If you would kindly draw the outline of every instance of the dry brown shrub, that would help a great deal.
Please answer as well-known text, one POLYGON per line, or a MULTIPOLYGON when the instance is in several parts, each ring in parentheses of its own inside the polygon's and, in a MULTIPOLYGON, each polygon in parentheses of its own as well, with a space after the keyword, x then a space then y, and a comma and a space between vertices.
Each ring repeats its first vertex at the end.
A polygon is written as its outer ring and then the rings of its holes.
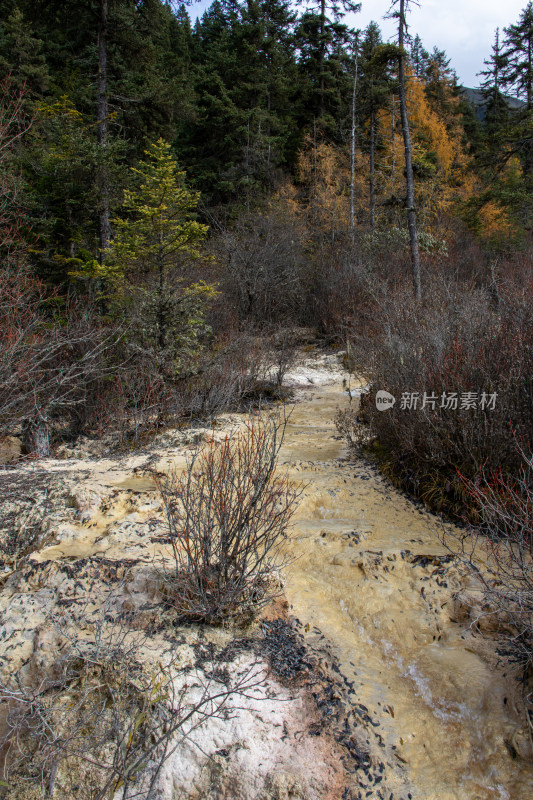
MULTIPOLYGON (((466 528, 454 533, 447 532, 442 541, 466 567, 482 590, 483 600, 481 617, 490 617, 490 628, 498 632, 501 642, 500 653, 519 665, 521 669, 525 712, 533 746, 533 455, 530 448, 516 442, 516 449, 521 465, 515 476, 511 477, 500 469, 494 470, 484 466, 475 480, 462 478, 475 521, 466 528)), ((477 628, 478 618, 472 623, 477 628)))
POLYGON ((276 473, 277 461, 286 424, 251 416, 242 431, 232 437, 228 435, 219 442, 213 439, 192 457, 183 476, 173 472, 158 482, 163 498, 173 553, 172 572, 165 575, 166 593, 169 602, 181 617, 213 623, 220 622, 232 615, 250 612, 269 601, 276 592, 272 579, 282 560, 281 550, 301 490, 291 484, 286 475, 279 477, 276 473))
POLYGON ((367 424, 368 437, 376 442, 386 470, 406 488, 436 508, 451 510, 462 515, 467 499, 457 470, 469 478, 475 478, 484 463, 495 470, 501 466, 512 473, 519 468, 520 460, 517 455, 512 430, 529 439, 533 430, 533 330, 530 294, 501 289, 497 302, 489 287, 454 282, 437 276, 427 285, 427 296, 421 306, 415 303, 407 285, 380 303, 375 312, 379 325, 375 336, 369 339, 362 332, 352 331, 351 345, 358 370, 372 385, 362 413, 350 410, 342 421, 345 430, 356 429, 361 421, 367 424), (471 392, 477 396, 477 408, 446 408, 441 398, 454 392, 461 398, 462 393, 471 392), (375 408, 375 393, 382 388, 396 397, 394 408, 383 412, 375 408), (418 396, 417 409, 401 408, 402 394, 418 396), (482 392, 496 395, 495 406, 480 407, 482 392), (424 395, 438 399, 424 405, 424 395))

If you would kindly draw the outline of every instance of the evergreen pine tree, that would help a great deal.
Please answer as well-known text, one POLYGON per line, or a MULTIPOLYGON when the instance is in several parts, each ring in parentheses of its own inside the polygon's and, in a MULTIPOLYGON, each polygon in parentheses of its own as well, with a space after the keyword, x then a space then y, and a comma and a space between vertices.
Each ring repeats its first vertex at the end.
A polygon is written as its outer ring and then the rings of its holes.
POLYGON ((416 213, 413 166, 412 159, 412 145, 407 106, 407 77, 406 73, 407 55, 405 44, 408 29, 406 15, 409 10, 410 0, 393 0, 391 16, 398 20, 398 79, 400 102, 400 109, 404 144, 406 187, 406 202, 407 218, 411 255, 411 263, 415 298, 420 301, 422 296, 421 284, 420 261, 416 213))
POLYGON ((184 265, 187 260, 198 258, 200 245, 208 229, 194 218, 199 195, 185 185, 185 172, 178 170, 169 144, 160 139, 148 148, 145 159, 132 169, 137 186, 125 191, 123 208, 126 215, 113 220, 115 234, 101 266, 93 262, 85 273, 106 283, 110 287, 112 303, 125 311, 131 322, 131 342, 145 353, 151 353, 167 377, 177 376, 198 353, 200 345, 199 337, 205 330, 205 301, 215 293, 214 287, 203 282, 184 287, 184 265))
POLYGON ((425 93, 432 108, 444 122, 450 123, 452 118, 457 112, 459 103, 458 98, 457 77, 454 70, 450 66, 450 61, 444 50, 434 47, 432 53, 428 55, 424 71, 425 93))
POLYGON ((503 85, 514 93, 516 97, 525 102, 525 107, 514 114, 515 124, 513 133, 514 147, 520 158, 524 175, 525 191, 528 196, 533 193, 533 138, 531 134, 531 130, 533 107, 533 2, 530 1, 522 12, 518 22, 505 29, 506 38, 503 54, 506 60, 504 71, 503 85))
POLYGON ((422 79, 425 77, 428 59, 429 59, 429 54, 423 46, 421 38, 417 33, 412 41, 410 52, 410 57, 416 77, 422 79))
POLYGON ((391 87, 390 65, 388 51, 383 48, 381 32, 376 22, 371 22, 365 31, 361 46, 360 65, 361 77, 360 110, 368 124, 367 145, 370 159, 369 198, 370 226, 373 231, 375 224, 376 152, 379 148, 377 118, 379 111, 389 103, 391 87))
POLYGON ((484 102, 484 128, 486 145, 491 161, 501 156, 504 133, 508 129, 510 120, 510 110, 502 91, 508 62, 507 57, 501 50, 499 29, 495 30, 495 40, 490 58, 484 61, 486 68, 480 74, 484 79, 480 86, 484 102))
POLYGON ((331 137, 339 136, 340 119, 344 116, 352 88, 350 64, 347 48, 353 36, 353 32, 342 22, 343 16, 346 12, 359 12, 361 5, 348 0, 338 3, 327 0, 309 1, 308 8, 300 19, 297 32, 300 51, 300 65, 303 81, 307 82, 307 100, 306 104, 319 131, 331 137))
POLYGON ((23 89, 27 98, 33 99, 42 96, 49 83, 49 76, 45 58, 42 51, 43 47, 43 42, 34 35, 30 26, 24 19, 22 11, 17 5, 10 15, 0 23, 0 74, 10 74, 10 82, 13 87, 19 90, 23 89))
POLYGON ((248 0, 240 6, 215 2, 196 25, 193 37, 197 55, 194 71, 194 90, 196 97, 196 115, 184 124, 176 140, 176 147, 181 160, 191 165, 197 185, 212 204, 233 201, 238 196, 247 203, 252 198, 259 198, 274 187, 280 170, 293 162, 301 136, 298 124, 297 101, 298 85, 293 31, 295 16, 286 0, 248 0))

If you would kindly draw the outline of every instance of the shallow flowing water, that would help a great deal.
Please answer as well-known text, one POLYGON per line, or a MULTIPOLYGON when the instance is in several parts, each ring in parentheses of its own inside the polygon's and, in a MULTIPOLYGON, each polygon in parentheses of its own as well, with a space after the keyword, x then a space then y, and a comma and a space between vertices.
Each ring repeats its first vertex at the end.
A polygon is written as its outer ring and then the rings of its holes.
MULTIPOLYGON (((457 592, 476 592, 448 556, 440 540, 443 524, 389 485, 370 464, 349 454, 334 425, 335 410, 350 401, 340 382, 301 390, 287 427, 280 459, 294 479, 307 484, 296 517, 290 545, 292 560, 285 572, 285 590, 292 612, 302 623, 311 644, 326 644, 351 691, 348 702, 366 710, 369 723, 355 734, 382 773, 379 786, 364 783, 365 774, 353 774, 353 797, 413 800, 527 800, 533 796, 533 765, 518 686, 505 662, 497 662, 496 640, 487 640, 468 629, 468 609, 456 599, 457 592)), ((62 540, 35 555, 36 560, 73 559, 100 554, 111 558, 146 554, 147 536, 141 537, 138 524, 162 513, 153 482, 123 466, 97 462, 84 464, 83 478, 90 501, 91 491, 107 491, 110 497, 86 523, 69 527, 62 540)), ((179 449, 160 454, 158 469, 183 468, 186 454, 179 449)))
POLYGON ((292 611, 311 632, 316 627, 327 639, 344 675, 354 682, 356 701, 365 705, 376 722, 385 745, 383 752, 395 768, 386 773, 387 799, 392 788, 395 798, 410 796, 427 800, 517 800, 533 797, 533 772, 531 762, 516 753, 528 754, 527 736, 513 681, 505 678, 506 664, 496 665, 495 645, 465 630, 465 624, 456 620, 455 592, 465 586, 465 580, 453 564, 442 558, 447 552, 440 542, 442 523, 391 487, 372 466, 350 457, 334 426, 335 409, 349 402, 340 384, 305 391, 291 415, 281 455, 292 477, 308 484, 297 515, 291 546, 294 561, 288 569, 286 591, 292 611), (416 555, 435 558, 417 559, 416 555))

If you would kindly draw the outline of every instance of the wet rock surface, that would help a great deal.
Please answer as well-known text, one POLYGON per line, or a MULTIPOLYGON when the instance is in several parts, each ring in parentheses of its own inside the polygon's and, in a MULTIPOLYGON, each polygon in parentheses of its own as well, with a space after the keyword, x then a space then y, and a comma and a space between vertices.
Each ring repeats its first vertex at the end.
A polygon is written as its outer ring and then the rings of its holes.
MULTIPOLYGON (((58 629, 68 623, 86 637, 105 600, 106 624, 144 636, 140 661, 150 670, 159 659, 177 658, 176 685, 194 693, 195 680, 231 684, 244 669, 258 669, 262 678, 256 691, 230 700, 227 717, 212 719, 179 742, 161 773, 158 789, 160 800, 199 798, 243 800, 366 800, 525 800, 533 795, 531 751, 520 706, 520 689, 509 666, 499 656, 495 627, 483 619, 479 591, 441 544, 442 523, 390 487, 371 464, 347 453, 333 423, 337 406, 350 402, 334 359, 321 356, 316 370, 310 362, 287 379, 297 395, 280 459, 294 478, 307 484, 289 545, 291 561, 284 574, 284 596, 249 628, 218 629, 179 625, 162 601, 160 574, 168 565, 170 550, 159 496, 147 469, 181 469, 195 444, 240 424, 239 415, 229 416, 214 429, 162 434, 157 445, 145 451, 112 457, 108 444, 88 440, 61 451, 62 458, 0 471, 3 500, 0 518, 0 673, 21 672, 30 681, 53 670, 59 644, 58 629)), ((81 796, 61 773, 53 795, 60 800, 81 796)), ((32 800, 38 796, 17 787, 14 800, 32 800)))
POLYGON ((513 759, 504 741, 524 741, 527 735, 516 672, 499 657, 496 630, 480 635, 478 590, 442 544, 442 536, 454 530, 391 487, 368 460, 353 457, 336 438, 333 409, 340 404, 340 386, 310 389, 292 414, 282 455, 291 475, 307 484, 292 538, 293 563, 287 571, 286 590, 291 612, 302 620, 306 639, 317 627, 327 642, 348 691, 348 725, 357 751, 367 753, 378 770, 367 777, 364 765, 355 766, 347 797, 420 798, 426 800, 520 800, 533 794, 531 751, 521 759, 513 759))

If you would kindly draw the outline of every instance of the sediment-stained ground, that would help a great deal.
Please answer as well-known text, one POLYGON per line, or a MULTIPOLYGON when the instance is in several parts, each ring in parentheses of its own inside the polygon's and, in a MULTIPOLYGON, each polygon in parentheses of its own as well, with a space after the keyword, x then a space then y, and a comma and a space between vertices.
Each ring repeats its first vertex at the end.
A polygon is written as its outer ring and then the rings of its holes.
MULTIPOLYGON (((210 631, 205 636, 221 649, 237 636, 266 639, 256 658, 269 683, 261 698, 250 702, 226 729, 216 720, 202 732, 197 743, 185 742, 162 772, 160 798, 262 799, 302 798, 410 800, 525 800, 533 795, 533 764, 518 687, 511 667, 497 656, 497 641, 489 625, 471 625, 480 612, 478 591, 440 542, 443 530, 441 521, 389 486, 372 465, 348 453, 334 426, 335 409, 350 402, 334 358, 312 359, 288 378, 297 393, 280 457, 281 467, 306 485, 289 542, 290 561, 283 574, 285 602, 268 611, 268 623, 243 631, 210 631)), ((239 414, 224 418, 215 431, 203 430, 162 437, 155 448, 120 460, 79 450, 76 456, 10 471, 14 483, 37 477, 43 504, 19 501, 29 524, 38 527, 40 506, 47 518, 34 552, 23 567, 6 559, 1 602, 3 631, 2 654, 4 668, 38 661, 42 669, 53 656, 53 639, 46 627, 47 613, 78 598, 95 601, 114 581, 121 586, 115 602, 127 613, 143 610, 148 625, 160 600, 152 569, 165 553, 162 507, 152 480, 142 471, 149 465, 160 471, 183 468, 195 442, 239 425, 239 414), (53 489, 42 494, 46 474, 53 489)), ((182 633, 190 670, 195 664, 192 653, 201 633, 194 626, 182 633)), ((17 508, 16 490, 6 501, 7 526, 17 508)), ((173 643, 159 631, 162 648, 173 643)), ((55 796, 62 796, 59 778, 55 796)))
MULTIPOLYGON (((351 457, 337 436, 333 421, 336 408, 343 402, 340 383, 307 390, 291 416, 282 456, 294 477, 308 483, 291 543, 294 561, 287 574, 286 592, 292 611, 312 632, 315 625, 330 644, 343 674, 353 685, 352 702, 367 709, 374 724, 369 730, 382 738, 367 736, 373 758, 386 761, 383 797, 411 797, 429 800, 521 800, 533 796, 533 773, 529 745, 517 684, 508 665, 497 657, 496 639, 483 639, 470 624, 479 614, 477 587, 460 571, 441 542, 444 524, 390 486, 371 464, 351 457)), ((376 784, 365 780, 361 797, 378 797, 376 784)))

